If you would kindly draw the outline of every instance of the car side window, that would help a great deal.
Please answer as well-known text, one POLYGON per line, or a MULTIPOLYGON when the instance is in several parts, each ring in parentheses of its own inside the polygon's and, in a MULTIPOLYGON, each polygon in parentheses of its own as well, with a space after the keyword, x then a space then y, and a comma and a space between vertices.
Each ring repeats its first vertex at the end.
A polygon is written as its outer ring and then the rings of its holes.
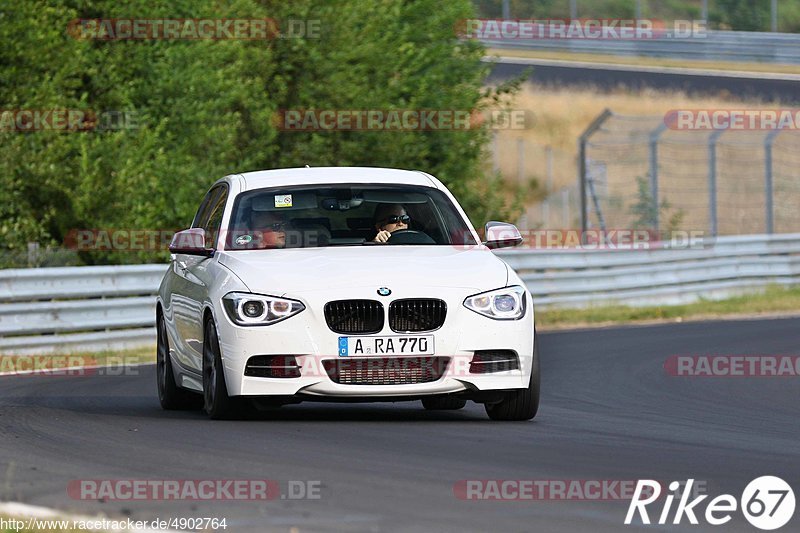
POLYGON ((203 199, 193 220, 191 227, 194 228, 198 228, 205 227, 208 221, 210 213, 210 209, 213 204, 215 199, 219 193, 220 187, 215 187, 209 190, 203 199))
POLYGON ((221 229, 222 219, 228 195, 227 187, 220 186, 211 192, 216 193, 211 196, 208 209, 204 215, 208 214, 206 221, 201 221, 200 226, 205 229, 206 239, 205 248, 214 248, 216 244, 220 229, 221 229))

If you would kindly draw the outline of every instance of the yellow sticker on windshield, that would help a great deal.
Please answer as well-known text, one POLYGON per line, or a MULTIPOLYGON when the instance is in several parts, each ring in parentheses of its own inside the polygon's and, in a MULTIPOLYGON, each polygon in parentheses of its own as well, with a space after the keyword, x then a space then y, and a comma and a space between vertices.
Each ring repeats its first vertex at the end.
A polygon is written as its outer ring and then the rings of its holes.
POLYGON ((278 195, 274 197, 275 205, 276 208, 292 207, 293 203, 291 193, 286 195, 278 195))

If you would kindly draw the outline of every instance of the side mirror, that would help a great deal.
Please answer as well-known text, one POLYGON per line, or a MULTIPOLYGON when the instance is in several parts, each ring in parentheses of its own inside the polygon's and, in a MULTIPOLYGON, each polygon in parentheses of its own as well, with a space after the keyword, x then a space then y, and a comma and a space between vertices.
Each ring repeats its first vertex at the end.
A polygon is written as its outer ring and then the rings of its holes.
POLYGON ((205 247, 205 230, 202 228, 192 228, 176 232, 169 246, 169 251, 173 254, 183 254, 210 257, 214 256, 214 250, 205 247))
POLYGON ((503 248, 516 246, 522 243, 523 239, 517 227, 511 224, 493 221, 489 221, 485 227, 485 234, 486 240, 483 244, 491 249, 503 248))

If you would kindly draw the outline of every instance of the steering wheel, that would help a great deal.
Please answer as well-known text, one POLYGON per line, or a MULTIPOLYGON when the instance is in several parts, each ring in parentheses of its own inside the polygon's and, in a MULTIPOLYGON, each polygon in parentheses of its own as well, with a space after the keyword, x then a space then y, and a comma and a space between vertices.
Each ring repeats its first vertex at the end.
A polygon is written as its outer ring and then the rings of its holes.
POLYGON ((404 229, 393 232, 387 242, 387 244, 435 244, 435 241, 425 233, 417 230, 404 229))

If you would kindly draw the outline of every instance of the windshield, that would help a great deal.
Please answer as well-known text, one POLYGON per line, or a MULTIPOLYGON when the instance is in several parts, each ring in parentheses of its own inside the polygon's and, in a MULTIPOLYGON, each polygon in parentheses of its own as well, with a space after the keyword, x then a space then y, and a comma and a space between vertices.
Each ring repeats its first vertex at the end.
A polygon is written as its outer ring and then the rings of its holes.
POLYGON ((472 232, 446 195, 436 189, 423 187, 399 186, 342 185, 334 187, 300 187, 260 189, 241 193, 235 201, 225 245, 227 250, 240 250, 367 245, 476 245, 472 232))

